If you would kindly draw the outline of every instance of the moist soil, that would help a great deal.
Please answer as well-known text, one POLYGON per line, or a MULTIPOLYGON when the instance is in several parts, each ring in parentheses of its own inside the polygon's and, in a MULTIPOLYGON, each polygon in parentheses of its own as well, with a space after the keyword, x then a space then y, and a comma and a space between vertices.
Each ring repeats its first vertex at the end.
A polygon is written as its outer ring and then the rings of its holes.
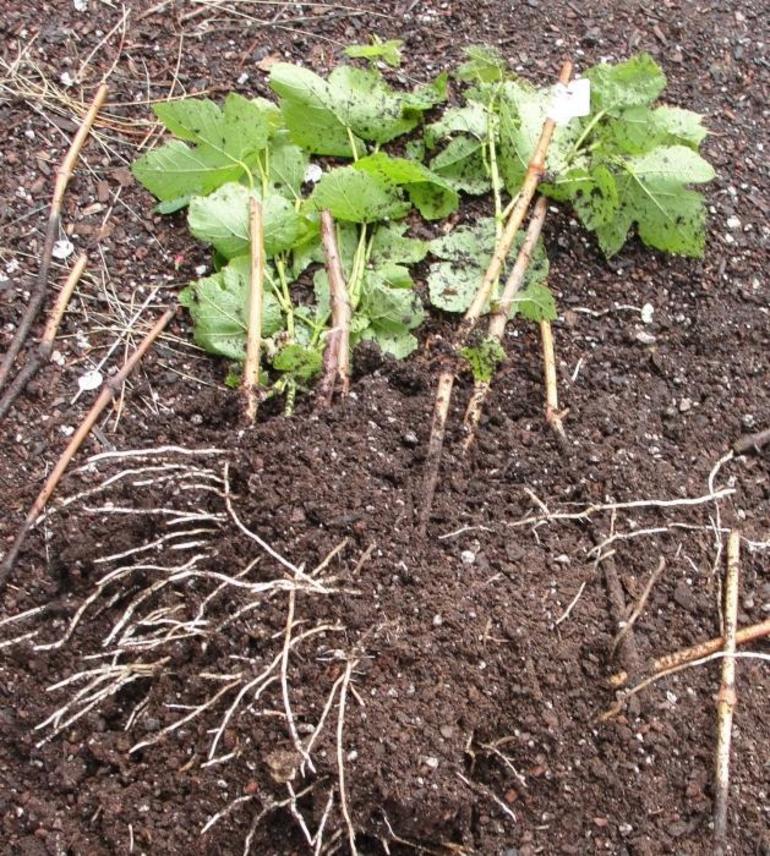
MULTIPOLYGON (((348 813, 359 853, 614 854, 710 854, 718 661, 692 668, 651 685, 601 720, 617 699, 607 680, 619 667, 644 669, 648 659, 718 635, 723 531, 737 525, 744 535, 739 624, 761 621, 770 609, 770 483, 767 452, 727 460, 709 485, 709 474, 739 435, 770 425, 767 249, 768 11, 765 4, 409 2, 340 5, 133 3, 123 9, 92 1, 82 13, 69 2, 30 4, 10 0, 3 6, 2 167, 2 336, 9 342, 36 270, 53 172, 74 126, 68 109, 28 89, 43 74, 53 86, 84 100, 110 68, 110 116, 123 121, 90 142, 65 200, 64 223, 73 241, 95 259, 61 331, 60 360, 45 368, 3 423, 0 473, 6 546, 93 394, 72 401, 79 376, 103 356, 147 297, 146 318, 171 299, 208 256, 187 234, 182 217, 158 218, 126 169, 147 131, 147 99, 191 92, 267 94, 260 61, 274 54, 324 70, 338 61, 340 46, 376 33, 406 40, 403 81, 421 80, 459 60, 462 43, 497 43, 523 73, 540 81, 553 77, 564 54, 584 67, 604 57, 649 50, 669 75, 667 101, 708 114, 707 156, 715 165, 707 254, 702 261, 663 258, 633 242, 609 264, 569 218, 550 217, 545 232, 561 317, 554 327, 568 444, 562 447, 544 425, 538 330, 513 324, 474 450, 464 458, 459 428, 470 379, 459 381, 428 534, 418 533, 422 472, 439 357, 454 320, 434 316, 423 331, 420 351, 402 364, 359 349, 350 399, 318 414, 305 396, 290 419, 269 402, 255 428, 241 429, 237 396, 221 383, 227 367, 188 345, 188 318, 180 313, 77 458, 46 520, 30 537, 0 605, 2 642, 33 633, 0 649, 0 805, 3 854, 215 853, 303 854, 326 814, 320 852, 352 852, 340 800, 340 753, 348 813), (147 638, 169 621, 206 615, 194 633, 132 654, 131 663, 158 663, 69 723, 39 726, 87 684, 85 679, 49 690, 71 676, 112 662, 109 633, 128 611, 145 617, 147 638), (210 756, 211 741, 239 691, 280 655, 286 634, 290 578, 304 581, 292 599, 294 648, 261 696, 243 695, 210 756), (632 607, 662 556, 667 564, 627 642, 614 652, 620 600, 632 607), (105 573, 133 567, 90 606, 66 643, 51 648, 105 573), (170 581, 144 600, 140 593, 191 559, 202 575, 170 581), (296 752, 292 731, 305 740, 327 713, 309 767, 296 752), (672 505, 593 510, 588 506, 662 499, 672 505), (592 549, 615 533, 611 557, 597 563, 592 549), (714 489, 733 489, 718 501, 682 504, 714 489), (287 570, 246 529, 301 569, 287 570), (223 690, 198 717, 164 731, 223 690), (187 536, 136 554, 173 531, 187 536), (63 72, 81 81, 65 90, 63 72), (231 808, 203 834, 210 817, 231 808)), ((770 854, 769 670, 760 659, 740 659, 732 753, 729 853, 770 854)))

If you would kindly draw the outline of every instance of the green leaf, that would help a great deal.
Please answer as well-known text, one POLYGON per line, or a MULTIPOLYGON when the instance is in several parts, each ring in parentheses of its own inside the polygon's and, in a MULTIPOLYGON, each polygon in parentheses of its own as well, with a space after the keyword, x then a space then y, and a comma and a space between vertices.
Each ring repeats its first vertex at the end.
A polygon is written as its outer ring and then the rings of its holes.
POLYGON ((490 383, 498 366, 505 358, 505 352, 501 344, 495 337, 487 336, 478 345, 466 347, 460 350, 460 354, 469 364, 475 382, 490 383))
POLYGON ((279 96, 284 121, 293 142, 313 153, 344 157, 352 157, 351 142, 347 127, 335 113, 330 88, 327 82, 310 70, 287 63, 277 63, 270 68, 270 86, 279 96))
POLYGON ((414 329, 422 323, 425 314, 419 299, 414 291, 408 288, 394 288, 389 285, 375 272, 366 272, 359 313, 368 318, 370 326, 379 330, 394 333, 414 329))
POLYGON ((446 180, 436 175, 420 163, 403 158, 392 158, 383 151, 357 160, 354 168, 376 177, 385 187, 392 183, 400 187, 404 187, 417 208, 426 219, 442 219, 458 208, 459 198, 457 192, 451 188, 446 180))
POLYGON ((413 129, 420 122, 421 112, 414 109, 407 110, 404 95, 393 90, 376 70, 348 66, 337 66, 329 76, 329 91, 334 112, 342 123, 363 139, 383 144, 413 129))
POLYGON ((430 109, 447 99, 448 93, 448 75, 443 71, 431 82, 418 86, 411 92, 399 93, 403 100, 405 108, 409 110, 422 112, 430 109))
POLYGON ((537 323, 544 320, 552 321, 557 318, 556 306, 553 294, 547 286, 541 283, 532 283, 517 295, 514 304, 513 309, 527 319, 537 323))
POLYGON ((236 181, 254 174, 258 160, 258 154, 267 144, 269 128, 266 112, 257 104, 236 94, 230 94, 225 101, 223 109, 208 99, 186 99, 155 104, 155 112, 166 127, 179 137, 148 153, 134 163, 132 170, 136 178, 159 199, 183 208, 183 198, 195 194, 206 194, 228 181, 236 181))
MULTIPOLYGON (((459 227, 447 235, 432 241, 430 247, 431 253, 442 260, 431 264, 428 277, 428 286, 431 303, 441 309, 451 312, 464 312, 472 301, 491 259, 496 243, 495 222, 493 218, 482 218, 472 225, 459 227)), ((523 289, 546 282, 548 272, 548 260, 542 246, 542 242, 538 242, 523 283, 523 289)), ((509 255, 508 269, 512 266, 525 234, 520 230, 509 255)))
POLYGON ((427 254, 429 246, 428 241, 405 237, 406 224, 398 223, 378 226, 372 238, 370 259, 375 264, 385 261, 404 264, 412 264, 420 262, 427 254))
POLYGON ((685 145, 696 150, 707 134, 700 115, 691 111, 671 107, 663 106, 654 110, 644 107, 631 107, 621 111, 618 116, 605 124, 597 136, 604 149, 614 149, 621 153, 638 154, 647 152, 661 145, 685 145))
POLYGON ((453 189, 471 194, 478 195, 488 192, 491 188, 491 182, 482 151, 482 142, 472 137, 463 135, 453 138, 445 148, 430 161, 430 169, 445 180, 453 189))
POLYGON ((376 341, 382 352, 390 354, 397 359, 403 359, 410 355, 419 345, 418 339, 411 333, 406 331, 391 332, 371 327, 366 327, 359 336, 357 341, 376 341))
POLYGON ((410 204, 401 200, 396 189, 386 186, 375 176, 353 167, 341 167, 326 173, 316 187, 308 202, 318 210, 329 209, 335 219, 360 223, 374 222, 393 218, 397 219, 409 212, 410 204))
POLYGON ((480 140, 486 139, 488 118, 487 107, 477 101, 468 101, 465 106, 450 108, 444 111, 440 119, 426 126, 425 133, 425 141, 427 146, 432 148, 440 141, 456 133, 468 134, 480 140))
MULTIPOLYGON (((501 139, 499 148, 498 161, 502 178, 509 193, 513 195, 518 192, 542 132, 543 125, 549 113, 552 97, 551 89, 536 89, 523 81, 508 81, 502 87, 499 110, 501 139)), ((579 132, 579 121, 573 120, 569 123, 556 126, 548 151, 546 166, 548 172, 558 175, 564 172, 568 167, 573 144, 576 140, 579 132)))
POLYGON ((309 161, 309 155, 305 150, 291 142, 287 132, 280 132, 270 144, 268 162, 268 185, 276 193, 293 200, 300 198, 300 193, 309 161))
MULTIPOLYGON (((249 200, 252 195, 259 196, 238 183, 227 183, 207 197, 193 197, 189 205, 188 222, 191 233, 196 237, 211 244, 228 259, 249 252, 249 200)), ((263 237, 266 257, 271 258, 279 253, 292 247, 307 234, 310 228, 308 221, 295 211, 294 207, 286 198, 279 196, 269 196, 263 203, 263 237)))
POLYGON ((351 58, 363 58, 369 60, 374 60, 381 59, 392 67, 398 67, 401 63, 401 53, 400 49, 403 44, 403 40, 399 39, 390 39, 384 42, 374 35, 372 44, 368 45, 350 45, 344 49, 344 53, 351 58))
MULTIPOLYGON (((192 283, 180 293, 180 303, 188 308, 193 319, 195 342, 209 352, 239 361, 245 359, 250 260, 248 256, 241 256, 230 261, 227 266, 215 274, 192 283)), ((271 292, 266 288, 263 299, 263 337, 269 337, 282 328, 283 320, 278 302, 271 292)))
POLYGON ((294 343, 284 346, 275 356, 272 362, 273 368, 284 373, 289 374, 302 384, 307 383, 321 371, 323 362, 322 355, 315 349, 294 343))
POLYGON ((458 79, 468 82, 491 82, 503 80, 507 72, 507 63, 497 48, 487 45, 478 44, 469 46, 463 49, 468 59, 459 66, 455 74, 458 79))
POLYGON ((714 177, 714 171, 710 164, 689 148, 682 146, 658 147, 650 153, 627 158, 621 161, 621 171, 616 176, 619 203, 615 219, 597 229, 597 237, 604 252, 609 257, 622 247, 632 226, 637 225, 640 238, 645 244, 664 251, 698 257, 702 255, 705 242, 705 204, 701 194, 685 188, 686 183, 705 183, 714 177))
POLYGON ((598 163, 592 167, 590 172, 581 166, 568 171, 561 177, 548 184, 541 184, 540 189, 543 194, 559 201, 570 201, 583 226, 592 231, 610 222, 617 212, 619 201, 615 176, 604 164, 598 163))
POLYGON ((708 130, 703 125, 703 117, 697 113, 689 110, 663 105, 653 111, 653 120, 657 128, 666 133, 666 142, 673 144, 679 143, 697 149, 708 134, 708 130))
POLYGON ((614 64, 602 63, 589 69, 586 73, 591 82, 591 99, 592 111, 602 111, 614 116, 627 107, 647 106, 656 100, 666 85, 666 79, 661 69, 649 54, 641 53, 622 63, 614 64))

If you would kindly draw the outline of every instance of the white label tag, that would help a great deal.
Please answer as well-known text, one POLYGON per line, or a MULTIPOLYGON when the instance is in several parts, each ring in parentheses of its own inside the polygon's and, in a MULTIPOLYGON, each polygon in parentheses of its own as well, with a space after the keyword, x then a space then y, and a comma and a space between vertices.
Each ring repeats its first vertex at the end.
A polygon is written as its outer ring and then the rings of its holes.
POLYGON ((548 116, 558 124, 565 124, 573 118, 588 115, 590 111, 590 80, 586 78, 579 78, 567 84, 557 83, 553 88, 553 98, 548 116))

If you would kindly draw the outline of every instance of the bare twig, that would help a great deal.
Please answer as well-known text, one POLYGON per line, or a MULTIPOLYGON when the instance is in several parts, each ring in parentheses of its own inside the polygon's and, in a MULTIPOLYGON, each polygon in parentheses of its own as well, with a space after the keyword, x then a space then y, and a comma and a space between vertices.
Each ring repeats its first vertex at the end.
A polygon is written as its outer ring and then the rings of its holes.
POLYGON ((720 854, 724 853, 727 845, 727 815, 728 809, 730 753, 733 715, 736 702, 735 675, 735 661, 738 595, 738 584, 740 557, 740 534, 736 529, 730 532, 727 547, 727 566, 725 592, 724 625, 725 629, 724 658, 722 662, 722 677, 717 706, 717 745, 715 763, 715 785, 714 826, 715 853, 720 854))
POLYGON ((736 454, 745 454, 751 452, 758 452, 766 445, 770 442, 770 428, 769 428, 756 433, 742 436, 734 443, 733 449, 736 454))
MULTIPOLYGON (((671 670, 711 655, 723 649, 725 644, 725 636, 719 636, 693 646, 678 651, 653 660, 649 670, 658 674, 665 673, 671 670)), ((741 645, 770 636, 770 617, 762 622, 739 629, 736 633, 736 644, 741 645)), ((627 682, 630 676, 624 671, 620 671, 610 677, 609 682, 613 688, 622 688, 627 682)))
POLYGON ((31 355, 27 362, 7 389, 0 402, 0 420, 4 417, 16 399, 43 364, 50 359, 59 325, 71 296, 81 276, 86 264, 87 258, 86 254, 81 254, 78 258, 57 298, 48 320, 45 330, 35 353, 31 355))
POLYGON ((343 734, 347 693, 352 671, 358 661, 348 661, 343 677, 340 689, 337 728, 337 758, 341 811, 347 827, 349 844, 351 856, 357 856, 356 839, 356 833, 349 813, 345 781, 344 762, 343 734))
MULTIPOLYGON (((515 297, 523 282, 540 235, 547 211, 547 200, 542 196, 534 206, 533 213, 515 264, 506 283, 499 301, 489 318, 488 337, 500 343, 503 338, 505 329, 515 297)), ((466 452, 473 444, 484 404, 491 385, 491 380, 477 380, 464 417, 466 435, 462 446, 466 452)))
POLYGON ((0 365, 0 390, 6 383, 12 366, 27 337, 45 299, 53 247, 59 231, 63 198, 81 149, 107 94, 107 84, 102 84, 98 89, 93 101, 77 132, 65 157, 57 171, 55 185, 40 262, 40 266, 30 299, 12 340, 0 365))
POLYGON ((0 568, 0 590, 5 585, 28 533, 32 528, 73 457, 112 398, 119 393, 124 382, 173 316, 174 310, 168 308, 156 322, 140 344, 128 358, 121 369, 105 383, 102 390, 88 413, 65 449, 32 506, 0 568))
MULTIPOLYGON (((446 424, 457 365, 457 354, 464 345, 482 313, 501 271, 511 246, 521 225, 544 172, 546 156, 555 127, 555 121, 549 117, 545 121, 534 153, 530 162, 520 191, 493 255, 491 262, 454 338, 454 346, 447 365, 439 377, 425 468, 422 495, 422 507, 419 519, 419 533, 425 535, 430 516, 437 483, 446 424)), ((568 61, 563 64, 559 78, 560 83, 568 83, 572 70, 572 64, 568 61)))
POLYGON ((325 254, 328 279, 332 325, 327 337, 324 359, 324 376, 319 387, 319 404, 329 407, 338 381, 342 396, 347 395, 349 387, 350 363, 349 349, 351 309, 340 258, 334 221, 328 210, 322 210, 321 215, 321 236, 325 254))
POLYGON ((251 250, 249 303, 246 358, 243 371, 241 388, 244 401, 244 415, 247 422, 254 424, 257 415, 258 399, 260 352, 262 328, 264 268, 263 222, 261 203, 253 196, 250 200, 250 234, 251 250))
POLYGON ((562 421, 567 411, 560 411, 558 401, 558 391, 553 338, 551 323, 547 318, 540 321, 541 338, 543 355, 544 381, 546 398, 545 409, 545 417, 547 423, 555 433, 557 439, 563 447, 566 443, 566 436, 562 421))
POLYGON ((631 630, 644 609, 652 589, 659 578, 666 565, 665 559, 661 556, 658 566, 652 573, 640 597, 636 606, 627 621, 623 622, 623 626, 613 642, 610 656, 613 657, 618 647, 622 641, 631 630))

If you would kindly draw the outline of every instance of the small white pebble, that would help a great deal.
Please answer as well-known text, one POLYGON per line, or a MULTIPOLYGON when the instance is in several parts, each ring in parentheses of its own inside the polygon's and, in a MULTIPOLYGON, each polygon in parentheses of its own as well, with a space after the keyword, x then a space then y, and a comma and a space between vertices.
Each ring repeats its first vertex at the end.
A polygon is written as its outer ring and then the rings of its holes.
POLYGON ((474 563, 476 558, 475 553, 471 550, 467 549, 462 551, 460 557, 463 564, 470 565, 474 563))
POLYGON ((424 759, 425 765, 431 769, 436 769, 439 764, 439 759, 433 756, 429 756, 424 759))
POLYGON ((68 87, 72 86, 75 82, 69 72, 65 71, 60 76, 60 81, 64 87, 68 87))
POLYGON ((62 260, 67 259, 74 251, 74 245, 67 239, 61 239, 54 243, 52 251, 52 256, 57 259, 62 260))
POLYGON ((443 623, 443 618, 440 614, 436 614, 433 619, 433 625, 438 627, 442 625, 443 623))
POLYGON ((734 230, 740 229, 741 225, 741 220, 736 216, 732 216, 727 219, 726 224, 729 229, 734 230))
POLYGON ((62 353, 58 350, 54 350, 51 355, 51 362, 52 362, 62 368, 65 364, 65 359, 62 353))
POLYGON ((654 307, 649 303, 645 303, 641 310, 641 319, 644 324, 649 324, 653 322, 654 307))
POLYGON ((304 176, 304 182, 316 183, 320 180, 323 174, 321 167, 318 164, 312 163, 307 166, 304 176))
POLYGON ((65 425, 60 426, 60 431, 64 436, 69 437, 74 433, 75 429, 74 427, 65 425))
POLYGON ((238 86, 239 85, 244 85, 249 79, 249 75, 247 72, 243 72, 237 79, 238 86))
POLYGON ((80 391, 89 391, 97 389, 102 385, 104 379, 102 373, 97 370, 91 370, 82 375, 78 379, 78 384, 80 391))
POLYGON ((207 266, 206 264, 202 264, 195 267, 195 271, 198 276, 203 276, 207 271, 207 266))

